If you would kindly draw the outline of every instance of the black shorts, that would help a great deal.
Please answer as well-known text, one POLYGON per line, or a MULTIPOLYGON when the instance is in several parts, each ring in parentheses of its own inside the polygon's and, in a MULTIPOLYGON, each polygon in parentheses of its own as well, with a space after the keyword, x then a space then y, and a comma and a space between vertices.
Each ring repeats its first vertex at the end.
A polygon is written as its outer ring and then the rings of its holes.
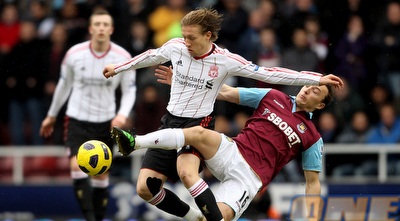
POLYGON ((89 140, 93 140, 93 139, 102 141, 106 144, 112 149, 114 143, 110 135, 111 121, 96 123, 81 121, 71 118, 67 117, 65 118, 66 128, 66 142, 65 140, 66 147, 70 148, 70 157, 75 156, 77 153, 80 146, 85 142, 89 140))
MULTIPOLYGON (((198 151, 192 147, 190 148, 182 148, 180 152, 177 154, 176 150, 149 149, 146 152, 142 164, 142 168, 150 169, 160 173, 168 177, 170 181, 175 182, 179 180, 176 163, 177 157, 178 154, 186 153, 191 153, 196 155, 202 159, 202 157, 198 151)), ((215 116, 209 116, 202 118, 189 118, 177 117, 168 113, 161 118, 162 125, 159 129, 172 128, 186 128, 196 126, 202 126, 209 129, 214 129, 215 123, 215 116)), ((202 168, 200 165, 199 172, 202 168)))

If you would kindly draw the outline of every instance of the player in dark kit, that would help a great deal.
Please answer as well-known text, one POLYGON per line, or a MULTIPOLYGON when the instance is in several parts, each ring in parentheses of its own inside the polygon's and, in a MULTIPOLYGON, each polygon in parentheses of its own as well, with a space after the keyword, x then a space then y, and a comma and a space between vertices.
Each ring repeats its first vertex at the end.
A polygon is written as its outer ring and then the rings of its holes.
MULTIPOLYGON (((224 85, 217 99, 224 100, 256 108, 254 112, 247 122, 245 127, 237 137, 231 138, 223 134, 199 126, 183 129, 166 129, 135 137, 117 127, 113 127, 112 134, 119 145, 120 151, 124 153, 130 152, 136 149, 148 148, 165 149, 170 150, 174 149, 178 150, 186 145, 193 145, 203 156, 207 166, 216 178, 220 180, 221 184, 215 193, 215 197, 219 208, 225 220, 237 220, 245 210, 258 192, 267 186, 284 166, 293 159, 301 155, 306 184, 307 204, 313 203, 318 208, 318 201, 309 195, 320 195, 320 184, 318 175, 322 167, 322 161, 323 141, 311 119, 312 111, 324 108, 332 99, 332 85, 312 86, 304 86, 296 96, 289 96, 274 89, 238 88, 234 88, 224 85)), ((187 189, 195 196, 200 194, 199 189, 187 189)), ((199 179, 201 187, 204 180, 199 179)), ((307 217, 316 220, 318 217, 307 217)), ((208 207, 210 212, 215 211, 208 207)))

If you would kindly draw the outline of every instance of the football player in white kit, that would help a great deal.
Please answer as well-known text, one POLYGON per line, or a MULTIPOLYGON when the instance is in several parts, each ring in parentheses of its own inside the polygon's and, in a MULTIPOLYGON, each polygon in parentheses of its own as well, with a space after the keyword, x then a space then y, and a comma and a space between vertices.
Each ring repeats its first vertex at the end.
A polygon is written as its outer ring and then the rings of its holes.
MULTIPOLYGON (((283 68, 274 68, 260 67, 254 64, 240 56, 220 47, 213 43, 217 39, 222 20, 221 15, 216 10, 203 8, 199 8, 187 14, 181 21, 183 38, 174 38, 165 43, 161 48, 151 49, 131 59, 121 63, 107 65, 102 72, 107 79, 125 71, 161 64, 171 60, 173 71, 170 98, 167 108, 168 112, 162 119, 162 128, 184 128, 199 125, 210 129, 214 127, 213 107, 217 96, 225 80, 232 76, 239 76, 251 78, 269 83, 291 85, 318 85, 325 84, 342 85, 342 81, 336 75, 323 75, 313 72, 299 72, 283 68)), ((140 197, 164 211, 189 220, 196 220, 193 216, 190 207, 179 199, 173 192, 161 187, 168 178, 174 181, 180 178, 187 189, 197 191, 190 191, 197 205, 202 211, 208 221, 222 220, 222 215, 219 211, 212 193, 205 182, 197 182, 200 178, 198 173, 202 157, 198 151, 188 145, 178 151, 178 158, 175 150, 169 150, 151 149, 147 150, 139 176, 137 184, 137 191, 140 197)), ((134 148, 128 144, 120 144, 117 139, 122 155, 128 155, 134 148)))
POLYGON ((81 144, 88 140, 94 139, 102 141, 111 147, 115 144, 109 135, 109 131, 112 126, 126 127, 127 120, 136 98, 136 70, 130 70, 129 74, 119 76, 112 81, 107 81, 102 74, 102 70, 105 64, 119 62, 130 59, 131 55, 121 47, 112 42, 110 38, 113 31, 113 19, 108 12, 102 10, 93 13, 90 18, 88 30, 91 36, 90 40, 71 47, 65 55, 62 65, 61 74, 47 117, 43 120, 40 132, 42 136, 47 137, 52 134, 57 115, 69 97, 66 113, 66 146, 69 151, 71 176, 73 184, 75 195, 86 221, 99 221, 105 218, 108 199, 109 172, 91 178, 79 169, 76 159, 77 151, 81 144), (121 106, 116 114, 116 89, 121 86, 121 106))

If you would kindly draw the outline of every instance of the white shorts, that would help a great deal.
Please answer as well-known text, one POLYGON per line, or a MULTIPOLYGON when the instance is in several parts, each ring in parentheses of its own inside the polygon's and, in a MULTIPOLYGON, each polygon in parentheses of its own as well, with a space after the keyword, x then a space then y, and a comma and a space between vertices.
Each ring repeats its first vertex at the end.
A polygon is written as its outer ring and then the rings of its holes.
POLYGON ((216 201, 224 203, 232 208, 236 214, 233 220, 237 220, 247 208, 262 186, 262 182, 250 167, 239 151, 234 141, 223 134, 221 134, 222 140, 217 153, 210 159, 205 161, 208 168, 217 179, 221 181, 220 185, 215 193, 216 201))

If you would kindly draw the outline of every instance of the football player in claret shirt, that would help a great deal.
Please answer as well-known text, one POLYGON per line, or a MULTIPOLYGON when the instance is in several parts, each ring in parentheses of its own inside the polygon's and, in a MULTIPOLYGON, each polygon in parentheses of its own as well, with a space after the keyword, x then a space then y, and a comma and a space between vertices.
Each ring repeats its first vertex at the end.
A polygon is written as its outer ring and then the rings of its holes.
MULTIPOLYGON (((323 75, 313 72, 299 72, 283 68, 272 68, 260 67, 254 64, 240 56, 220 47, 213 43, 218 37, 222 19, 220 14, 215 10, 208 8, 200 8, 190 12, 181 20, 182 34, 183 38, 173 38, 157 49, 151 49, 124 62, 117 64, 110 64, 105 67, 103 73, 106 78, 112 77, 128 70, 142 68, 164 63, 170 61, 173 67, 173 80, 171 86, 170 98, 167 108, 168 112, 162 119, 162 128, 184 128, 198 125, 214 130, 214 122, 213 109, 216 98, 225 80, 232 76, 238 76, 251 78, 269 83, 291 85, 312 85, 333 84, 337 86, 342 84, 341 79, 334 75, 323 75)), ((164 211, 189 220, 196 220, 196 215, 187 204, 183 202, 172 192, 162 187, 167 178, 173 181, 181 179, 186 188, 199 190, 191 192, 198 207, 211 209, 217 207, 212 193, 205 182, 197 182, 200 178, 198 173, 202 156, 192 147, 179 149, 178 155, 175 150, 150 149, 146 152, 137 182, 137 191, 140 197, 164 211)), ((217 211, 202 211, 208 221, 221 220, 223 215, 217 211)), ((122 150, 122 155, 127 155, 131 152, 122 150)), ((131 148, 128 142, 124 148, 131 148)))
POLYGON ((112 126, 126 127, 127 120, 136 98, 136 74, 133 69, 128 75, 118 77, 111 82, 102 76, 103 65, 110 62, 120 62, 130 58, 130 54, 120 46, 113 43, 110 39, 114 29, 113 20, 108 12, 100 10, 92 14, 89 21, 89 31, 91 39, 73 46, 67 51, 62 64, 61 73, 50 108, 41 126, 40 134, 45 137, 51 136, 58 113, 68 99, 65 123, 66 127, 66 139, 65 144, 69 151, 71 177, 73 181, 74 192, 86 221, 99 221, 105 218, 109 195, 109 172, 96 176, 90 177, 78 167, 76 156, 80 145, 89 140, 95 139, 102 141, 110 147, 115 144, 109 135, 109 131, 112 126), (116 91, 119 86, 121 90, 121 105, 117 111, 116 98, 116 91))
MULTIPOLYGON (((311 119, 312 111, 321 109, 330 103, 333 97, 333 89, 332 85, 314 86, 303 86, 297 96, 289 96, 284 93, 274 89, 242 88, 235 88, 224 85, 218 98, 224 100, 255 108, 254 112, 248 120, 244 129, 235 137, 231 138, 221 133, 198 126, 182 129, 164 129, 144 135, 132 136, 133 150, 145 148, 156 149, 177 150, 186 145, 193 145, 202 155, 207 166, 215 177, 221 182, 215 193, 215 198, 224 220, 237 220, 246 209, 257 193, 268 185, 278 173, 287 163, 301 155, 304 174, 306 182, 305 191, 308 197, 307 202, 318 208, 318 197, 310 197, 320 195, 320 188, 319 173, 322 168, 322 161, 323 141, 311 119)), ((120 142, 125 142, 124 131, 119 128, 115 127, 112 132, 120 142)), ((200 188, 194 189, 188 189, 192 195, 199 194, 200 188)), ((311 215, 309 218, 317 220, 317 214, 311 215)), ((204 183, 203 179, 198 179, 196 183, 204 183)), ((215 211, 208 208, 210 213, 215 211)))

